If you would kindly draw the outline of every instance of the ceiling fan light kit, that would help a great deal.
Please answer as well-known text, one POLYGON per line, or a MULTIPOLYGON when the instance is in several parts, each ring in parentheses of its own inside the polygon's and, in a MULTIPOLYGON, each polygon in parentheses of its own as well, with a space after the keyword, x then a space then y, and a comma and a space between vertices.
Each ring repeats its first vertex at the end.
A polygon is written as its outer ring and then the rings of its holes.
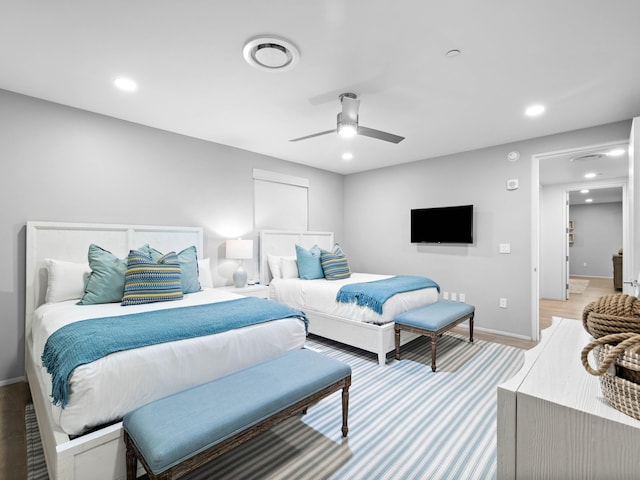
POLYGON ((345 138, 357 135, 365 136, 397 144, 405 138, 400 136, 378 130, 373 129, 359 125, 359 118, 358 113, 360 101, 355 93, 344 93, 338 96, 342 106, 342 112, 338 113, 337 118, 337 125, 335 130, 329 130, 293 139, 289 142, 295 142, 331 133, 337 132, 340 136, 345 138))
POLYGON ((338 113, 337 118, 337 131, 340 136, 344 138, 350 138, 354 136, 358 133, 357 119, 354 121, 350 119, 343 118, 342 113, 338 113))

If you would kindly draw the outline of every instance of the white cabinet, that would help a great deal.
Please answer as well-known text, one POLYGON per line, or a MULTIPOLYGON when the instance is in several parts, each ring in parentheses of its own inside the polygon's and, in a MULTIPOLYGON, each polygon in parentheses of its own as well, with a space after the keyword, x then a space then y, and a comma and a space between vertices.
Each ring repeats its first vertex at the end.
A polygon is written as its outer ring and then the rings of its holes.
POLYGON ((579 320, 555 319, 553 325, 544 331, 541 342, 534 348, 526 352, 524 365, 516 375, 498 387, 497 480, 534 478, 563 479, 637 478, 640 473, 640 422, 620 412, 609 405, 602 394, 598 378, 587 373, 580 360, 581 351, 591 339, 579 320))

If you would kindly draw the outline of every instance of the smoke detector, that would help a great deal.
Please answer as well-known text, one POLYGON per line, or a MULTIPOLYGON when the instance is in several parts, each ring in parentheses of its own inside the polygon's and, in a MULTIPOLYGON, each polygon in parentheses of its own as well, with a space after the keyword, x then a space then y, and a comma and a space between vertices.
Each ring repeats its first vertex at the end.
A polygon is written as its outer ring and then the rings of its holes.
POLYGON ((297 64, 300 59, 300 53, 296 46, 287 40, 276 36, 261 36, 252 39, 247 42, 243 49, 243 55, 248 64, 256 68, 264 71, 279 72, 290 70, 297 64))

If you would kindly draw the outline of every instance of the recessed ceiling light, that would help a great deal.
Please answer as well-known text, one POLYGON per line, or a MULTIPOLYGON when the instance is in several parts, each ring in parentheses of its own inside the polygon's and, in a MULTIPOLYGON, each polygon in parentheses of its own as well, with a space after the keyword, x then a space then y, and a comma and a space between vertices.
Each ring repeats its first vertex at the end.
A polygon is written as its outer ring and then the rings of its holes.
POLYGON ((622 154, 626 153, 626 150, 622 148, 615 148, 617 149, 613 149, 607 153, 607 156, 612 156, 614 157, 624 155, 622 154))
POLYGON ((545 108, 542 104, 537 104, 535 105, 530 106, 525 110, 525 114, 528 116, 536 116, 540 115, 545 112, 545 108))
POLYGON ((584 194, 589 193, 590 190, 588 189, 583 189, 579 191, 581 192, 579 193, 584 194))
POLYGON ((296 46, 286 39, 274 36, 261 36, 252 39, 246 43, 243 49, 243 55, 248 64, 261 70, 275 72, 287 71, 294 67, 300 59, 300 53, 296 46))
POLYGON ((127 91, 134 91, 138 88, 136 82, 128 78, 124 77, 119 77, 115 79, 114 83, 116 87, 122 90, 127 91))
POLYGON ((588 198, 584 201, 587 203, 592 203, 593 201, 593 199, 592 198, 588 198))
POLYGON ((458 49, 452 49, 448 51, 447 51, 445 55, 448 58, 452 58, 457 56, 461 54, 461 51, 458 49))
POLYGON ((586 174, 585 173, 584 178, 590 179, 591 178, 594 178, 598 175, 595 173, 591 172, 586 174))
POLYGON ((345 160, 352 160, 353 158, 353 154, 349 152, 346 152, 342 154, 342 159, 345 160))

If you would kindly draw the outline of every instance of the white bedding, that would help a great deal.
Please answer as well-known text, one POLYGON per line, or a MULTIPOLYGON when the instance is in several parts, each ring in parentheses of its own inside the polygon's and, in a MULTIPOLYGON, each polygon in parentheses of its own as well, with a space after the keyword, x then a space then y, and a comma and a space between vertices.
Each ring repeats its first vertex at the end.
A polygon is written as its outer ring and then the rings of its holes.
MULTIPOLYGON (((221 376, 267 359, 285 351, 301 348, 305 341, 304 323, 296 317, 269 322, 208 336, 161 344, 115 353, 94 362, 77 367, 73 372, 70 381, 70 397, 65 409, 51 404, 52 416, 63 431, 70 435, 80 434, 93 427, 118 420, 128 411, 150 401, 221 376)), ((118 304, 76 305, 77 300, 41 305, 34 313, 31 350, 34 363, 38 366, 40 379, 47 392, 51 392, 50 376, 42 366, 41 356, 48 336, 62 326, 80 320, 222 301, 241 297, 236 294, 217 289, 206 289, 201 292, 185 295, 183 300, 124 307, 118 304)))
POLYGON ((381 324, 392 322, 399 313, 427 304, 437 301, 438 297, 438 292, 436 288, 428 288, 396 294, 384 303, 382 316, 370 309, 353 303, 340 303, 336 301, 336 296, 340 288, 346 284, 379 280, 392 277, 387 275, 352 273, 350 278, 342 280, 329 281, 325 279, 305 280, 298 278, 276 278, 271 280, 270 287, 270 295, 272 299, 301 310, 311 310, 334 316, 346 318, 366 323, 381 324))

